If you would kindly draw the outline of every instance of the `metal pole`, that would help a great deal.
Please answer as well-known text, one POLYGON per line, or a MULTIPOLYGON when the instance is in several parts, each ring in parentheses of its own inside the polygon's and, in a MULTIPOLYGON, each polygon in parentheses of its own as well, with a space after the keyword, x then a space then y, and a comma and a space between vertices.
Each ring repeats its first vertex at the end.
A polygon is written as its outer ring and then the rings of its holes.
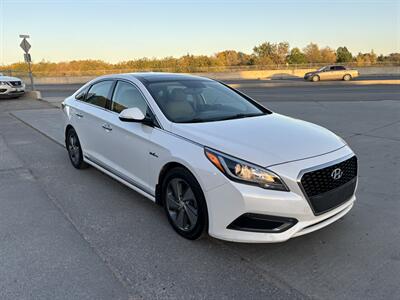
POLYGON ((31 90, 33 91, 35 90, 33 78, 31 66, 31 62, 28 61, 29 73, 30 80, 31 84, 31 90))

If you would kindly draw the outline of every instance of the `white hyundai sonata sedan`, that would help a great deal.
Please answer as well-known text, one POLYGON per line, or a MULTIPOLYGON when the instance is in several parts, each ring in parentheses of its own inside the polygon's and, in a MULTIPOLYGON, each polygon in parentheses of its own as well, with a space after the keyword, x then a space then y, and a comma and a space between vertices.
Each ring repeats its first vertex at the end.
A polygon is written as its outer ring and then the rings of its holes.
POLYGON ((65 143, 73 166, 79 169, 92 165, 141 194, 164 207, 168 220, 176 232, 188 239, 197 239, 204 233, 220 239, 242 242, 281 242, 322 228, 344 216, 354 205, 357 182, 357 158, 348 145, 339 137, 328 130, 314 124, 281 115, 271 111, 242 93, 219 82, 195 76, 161 73, 134 73, 100 77, 86 84, 61 104, 65 117, 65 143))

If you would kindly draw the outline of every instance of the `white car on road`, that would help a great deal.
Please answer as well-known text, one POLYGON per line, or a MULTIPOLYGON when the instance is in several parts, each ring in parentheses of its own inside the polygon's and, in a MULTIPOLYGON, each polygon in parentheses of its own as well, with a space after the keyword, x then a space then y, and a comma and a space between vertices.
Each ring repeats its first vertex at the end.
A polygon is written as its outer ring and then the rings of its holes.
POLYGON ((194 76, 162 73, 134 73, 100 77, 86 84, 61 104, 65 117, 65 140, 71 163, 78 169, 91 165, 164 207, 168 220, 177 233, 189 239, 196 239, 206 232, 219 239, 242 242, 279 242, 317 230, 337 220, 349 212, 354 203, 357 183, 357 158, 344 140, 322 127, 273 112, 240 92, 214 80, 194 76))
POLYGON ((15 77, 5 76, 1 73, 0 74, 0 97, 2 98, 6 97, 7 98, 15 98, 19 97, 25 93, 25 86, 24 82, 20 79, 15 77))

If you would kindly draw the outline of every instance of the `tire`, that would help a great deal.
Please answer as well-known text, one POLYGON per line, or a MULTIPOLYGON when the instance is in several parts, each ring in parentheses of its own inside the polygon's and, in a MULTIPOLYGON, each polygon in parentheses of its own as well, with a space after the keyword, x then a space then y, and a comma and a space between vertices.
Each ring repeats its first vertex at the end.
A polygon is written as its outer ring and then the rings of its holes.
POLYGON ((204 195, 199 184, 193 175, 186 169, 182 167, 178 167, 169 171, 165 177, 162 184, 161 193, 163 206, 169 222, 175 231, 180 235, 187 239, 192 240, 198 239, 203 236, 207 229, 208 225, 208 218, 207 207, 204 195))
POLYGON ((67 131, 66 138, 66 146, 69 156, 71 162, 73 166, 77 169, 84 169, 88 167, 88 164, 83 161, 83 155, 81 145, 78 136, 76 132, 73 128, 71 128, 67 131))
POLYGON ((344 75, 343 80, 346 81, 350 81, 352 78, 353 77, 349 74, 345 74, 347 75, 344 75))
POLYGON ((317 75, 314 75, 311 80, 314 82, 318 82, 320 79, 321 78, 317 75))

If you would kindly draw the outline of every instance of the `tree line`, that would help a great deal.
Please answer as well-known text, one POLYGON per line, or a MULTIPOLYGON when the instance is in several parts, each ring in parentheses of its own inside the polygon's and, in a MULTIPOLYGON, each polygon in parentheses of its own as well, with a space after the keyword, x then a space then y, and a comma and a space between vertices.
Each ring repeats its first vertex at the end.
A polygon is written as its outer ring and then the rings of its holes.
MULTIPOLYGON (((231 50, 222 51, 210 56, 202 55, 192 55, 188 54, 177 58, 172 57, 158 58, 142 58, 113 64, 98 60, 77 60, 66 62, 55 63, 44 61, 34 63, 32 67, 35 74, 39 76, 52 75, 96 75, 110 73, 117 71, 124 72, 141 71, 142 70, 181 72, 222 71, 236 68, 257 67, 266 69, 269 68, 292 67, 302 65, 306 66, 337 63, 348 64, 359 66, 369 66, 378 63, 383 63, 388 62, 398 64, 400 63, 400 53, 393 53, 385 56, 381 55, 377 56, 372 49, 369 53, 360 53, 353 55, 345 46, 334 49, 327 47, 320 48, 316 43, 311 43, 302 49, 295 47, 291 49, 288 42, 270 43, 272 42, 265 42, 254 47, 252 54, 247 54, 239 51, 231 50)), ((0 70, 9 70, 13 72, 27 72, 27 67, 25 63, 21 62, 0 67, 0 70)))

